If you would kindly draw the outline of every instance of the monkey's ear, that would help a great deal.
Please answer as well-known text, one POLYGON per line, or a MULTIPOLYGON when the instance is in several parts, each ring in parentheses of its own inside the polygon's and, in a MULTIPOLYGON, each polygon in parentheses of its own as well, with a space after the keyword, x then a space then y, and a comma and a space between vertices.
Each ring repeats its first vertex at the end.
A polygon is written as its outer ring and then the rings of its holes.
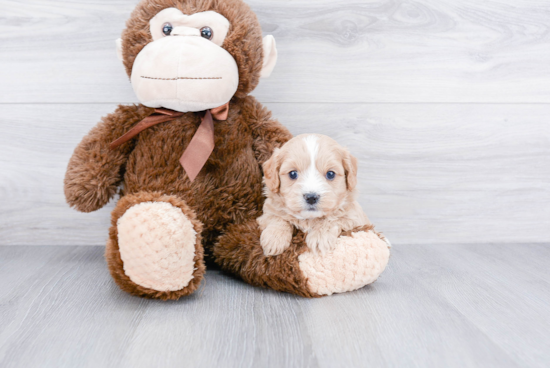
POLYGON ((120 61, 123 61, 122 46, 122 40, 123 39, 119 38, 115 41, 116 43, 116 48, 117 56, 120 61))
POLYGON ((269 77, 275 66, 277 59, 277 52, 275 39, 272 35, 268 35, 263 38, 263 63, 261 72, 260 77, 265 78, 269 77))

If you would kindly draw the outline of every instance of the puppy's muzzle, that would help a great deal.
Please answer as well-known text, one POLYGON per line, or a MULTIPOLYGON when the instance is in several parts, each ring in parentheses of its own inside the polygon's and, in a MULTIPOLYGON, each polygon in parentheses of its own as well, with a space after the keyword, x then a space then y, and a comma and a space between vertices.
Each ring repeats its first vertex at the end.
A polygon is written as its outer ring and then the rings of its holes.
POLYGON ((305 195, 304 193, 304 198, 307 204, 311 206, 313 206, 319 202, 320 197, 318 194, 314 193, 306 193, 305 195))

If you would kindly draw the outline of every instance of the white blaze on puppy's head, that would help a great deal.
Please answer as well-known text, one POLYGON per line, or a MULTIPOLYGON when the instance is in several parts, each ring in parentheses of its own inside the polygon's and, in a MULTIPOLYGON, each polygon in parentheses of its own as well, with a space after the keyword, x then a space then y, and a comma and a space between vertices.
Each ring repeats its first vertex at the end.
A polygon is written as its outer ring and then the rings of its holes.
POLYGON ((300 183, 304 196, 320 196, 328 191, 329 187, 325 178, 317 168, 317 158, 319 151, 319 137, 315 135, 308 135, 303 138, 309 156, 309 165, 303 174, 303 179, 300 183))
POLYGON ((279 201, 288 213, 299 219, 317 218, 328 215, 345 205, 348 198, 354 191, 357 180, 357 160, 344 148, 340 146, 330 137, 314 134, 296 136, 285 144, 282 148, 275 151, 273 155, 264 165, 264 172, 266 188, 269 197, 279 201))

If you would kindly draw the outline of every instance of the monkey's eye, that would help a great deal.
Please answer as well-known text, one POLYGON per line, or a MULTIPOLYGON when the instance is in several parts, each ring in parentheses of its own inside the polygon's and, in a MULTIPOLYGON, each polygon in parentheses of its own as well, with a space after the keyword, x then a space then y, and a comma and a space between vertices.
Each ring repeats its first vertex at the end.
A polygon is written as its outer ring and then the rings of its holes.
POLYGON ((334 171, 328 171, 326 174, 326 178, 329 180, 333 180, 334 179, 336 175, 334 171))
POLYGON ((202 37, 206 39, 211 40, 213 36, 213 30, 209 27, 207 26, 200 28, 201 36, 202 37))
POLYGON ((173 29, 173 26, 169 23, 165 23, 163 26, 162 30, 163 34, 167 36, 170 35, 173 29))
POLYGON ((296 170, 292 170, 294 171, 289 172, 289 174, 288 174, 290 179, 292 180, 296 180, 298 178, 298 174, 296 170))

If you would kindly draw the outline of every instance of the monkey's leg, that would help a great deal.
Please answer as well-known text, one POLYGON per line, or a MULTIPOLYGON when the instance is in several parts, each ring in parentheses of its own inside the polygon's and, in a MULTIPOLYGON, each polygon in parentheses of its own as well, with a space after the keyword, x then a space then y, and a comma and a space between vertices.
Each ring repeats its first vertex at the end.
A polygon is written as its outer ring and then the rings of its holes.
POLYGON ((375 281, 385 268, 389 258, 388 244, 373 230, 372 226, 365 226, 341 235, 334 250, 328 252, 323 255, 310 252, 305 243, 305 235, 297 230, 293 237, 291 246, 280 255, 266 257, 260 244, 260 231, 254 219, 244 224, 231 226, 219 240, 214 249, 214 256, 222 268, 241 277, 244 281, 256 286, 266 287, 307 297, 316 297, 355 290, 375 281))
POLYGON ((172 195, 164 195, 160 193, 140 192, 122 197, 113 211, 110 230, 105 255, 112 276, 121 289, 134 295, 165 300, 176 299, 192 293, 198 288, 205 271, 201 238, 202 225, 193 212, 182 199, 172 195))

